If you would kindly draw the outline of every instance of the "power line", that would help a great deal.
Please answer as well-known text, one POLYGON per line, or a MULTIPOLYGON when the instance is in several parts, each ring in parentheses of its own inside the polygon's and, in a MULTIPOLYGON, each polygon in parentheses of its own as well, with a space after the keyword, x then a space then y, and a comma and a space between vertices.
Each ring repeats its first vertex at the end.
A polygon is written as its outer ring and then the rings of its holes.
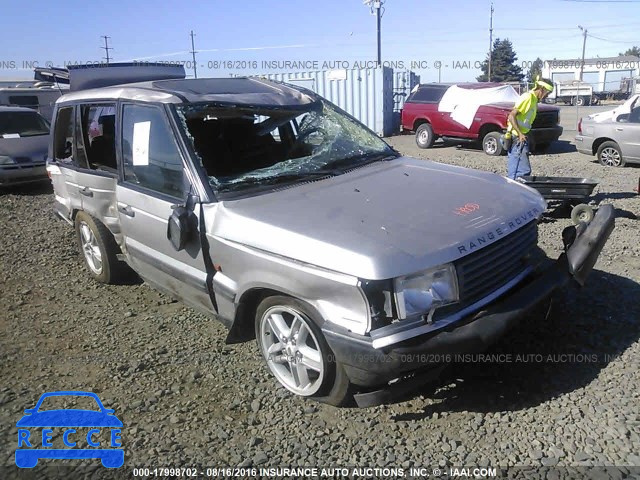
POLYGON ((636 44, 639 42, 631 42, 627 41, 615 40, 606 39, 601 37, 595 36, 590 34, 589 37, 599 40, 611 43, 631 44, 636 44))
POLYGON ((605 3, 603 4, 612 3, 640 3, 640 1, 638 0, 560 0, 565 2, 586 3, 605 3))

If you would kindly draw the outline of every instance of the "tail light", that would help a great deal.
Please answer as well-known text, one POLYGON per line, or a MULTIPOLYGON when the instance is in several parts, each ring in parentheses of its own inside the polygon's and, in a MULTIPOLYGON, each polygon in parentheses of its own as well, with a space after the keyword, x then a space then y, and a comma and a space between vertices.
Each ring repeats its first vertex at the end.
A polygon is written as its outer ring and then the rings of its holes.
POLYGON ((582 119, 581 117, 578 123, 578 133, 581 134, 582 134, 582 119))

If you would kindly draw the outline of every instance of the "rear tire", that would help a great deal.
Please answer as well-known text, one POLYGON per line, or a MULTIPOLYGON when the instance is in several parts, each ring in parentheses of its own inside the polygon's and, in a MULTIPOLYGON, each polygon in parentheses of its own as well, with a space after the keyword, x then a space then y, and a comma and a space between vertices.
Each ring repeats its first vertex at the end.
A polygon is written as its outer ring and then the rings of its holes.
POLYGON ((416 135, 415 137, 417 146, 422 149, 426 149, 431 147, 435 141, 435 136, 432 129, 431 125, 427 123, 422 123, 416 131, 416 135))
POLYGON ((501 136, 500 132, 493 131, 486 134, 483 139, 482 144, 483 151, 487 154, 493 156, 498 156, 502 154, 504 150, 501 141, 501 136))
POLYGON ((601 144, 597 151, 597 158, 600 164, 604 166, 619 167, 624 167, 626 163, 623 157, 619 146, 616 142, 610 141, 606 141, 601 144))
POLYGON ((120 250, 113 236, 106 226, 96 219, 84 212, 80 212, 76 215, 75 222, 75 226, 79 248, 84 257, 85 263, 91 276, 98 282, 108 284, 117 283, 123 279, 126 273, 126 265, 121 262, 116 258, 120 250))
POLYGON ((309 305, 295 298, 277 295, 264 299, 257 308, 255 319, 256 340, 262 355, 269 369, 281 385, 294 394, 337 406, 345 404, 350 397, 350 383, 342 366, 336 359, 325 339, 320 328, 324 320, 309 305))
POLYGON ((577 100, 575 96, 571 98, 571 105, 575 106, 577 101, 577 103, 578 106, 583 106, 585 103, 585 99, 583 96, 579 96, 578 95, 577 100))

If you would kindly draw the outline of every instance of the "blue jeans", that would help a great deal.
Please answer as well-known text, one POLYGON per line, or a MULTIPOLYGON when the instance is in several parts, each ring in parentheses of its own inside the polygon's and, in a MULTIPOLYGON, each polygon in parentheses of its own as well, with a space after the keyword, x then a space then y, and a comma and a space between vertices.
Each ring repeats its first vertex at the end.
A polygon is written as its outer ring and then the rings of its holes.
POLYGON ((522 176, 531 175, 531 167, 528 156, 529 154, 529 145, 527 140, 523 144, 516 139, 515 138, 507 155, 507 167, 508 171, 507 174, 508 178, 515 179, 522 176))

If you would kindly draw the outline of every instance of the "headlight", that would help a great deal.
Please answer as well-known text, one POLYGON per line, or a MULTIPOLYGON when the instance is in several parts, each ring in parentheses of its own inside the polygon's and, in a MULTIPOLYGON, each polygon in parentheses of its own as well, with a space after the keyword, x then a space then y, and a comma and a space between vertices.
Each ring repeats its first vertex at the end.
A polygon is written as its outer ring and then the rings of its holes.
POLYGON ((455 269, 452 264, 447 264, 407 276, 395 278, 394 285, 399 317, 403 319, 415 314, 426 313, 435 308, 455 302, 459 299, 458 284, 455 269))
POLYGON ((0 165, 11 165, 15 164, 15 160, 11 157, 2 155, 0 155, 0 165))

